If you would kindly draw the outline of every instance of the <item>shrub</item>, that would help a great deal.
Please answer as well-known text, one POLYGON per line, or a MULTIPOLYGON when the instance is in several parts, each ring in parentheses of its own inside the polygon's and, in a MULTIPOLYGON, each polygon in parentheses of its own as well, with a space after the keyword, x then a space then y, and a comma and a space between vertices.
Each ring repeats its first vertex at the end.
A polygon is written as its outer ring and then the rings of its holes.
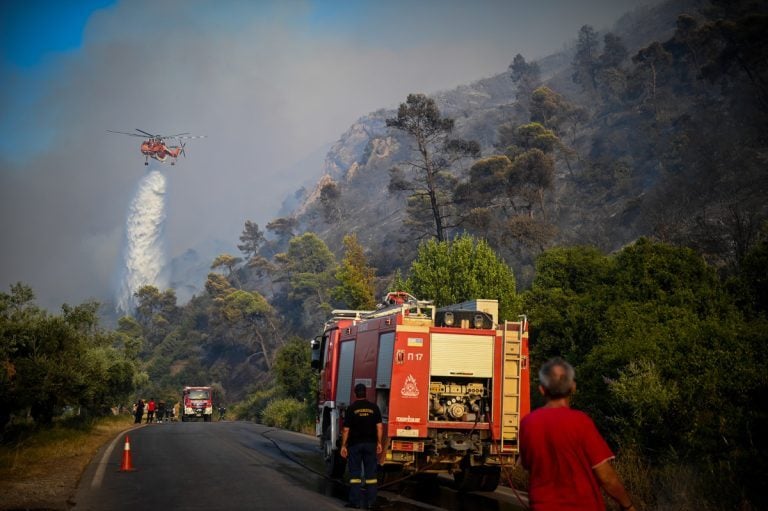
POLYGON ((297 431, 305 431, 311 426, 312 418, 305 404, 294 399, 285 398, 271 400, 261 414, 261 422, 266 425, 297 431))
POLYGON ((232 407, 230 411, 231 415, 237 419, 250 420, 260 422, 262 413, 270 402, 275 399, 278 389, 275 387, 268 389, 259 391, 249 395, 246 399, 232 407))

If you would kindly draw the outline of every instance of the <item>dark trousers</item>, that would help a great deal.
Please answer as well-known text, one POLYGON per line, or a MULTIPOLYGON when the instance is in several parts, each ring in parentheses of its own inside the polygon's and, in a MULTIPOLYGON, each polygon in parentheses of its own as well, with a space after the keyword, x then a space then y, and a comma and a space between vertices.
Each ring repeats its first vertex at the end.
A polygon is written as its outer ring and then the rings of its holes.
POLYGON ((375 443, 361 443, 348 446, 348 466, 350 477, 350 485, 349 502, 351 504, 363 507, 373 505, 375 501, 377 492, 377 456, 375 443), (364 481, 366 488, 366 502, 362 502, 361 488, 364 481))

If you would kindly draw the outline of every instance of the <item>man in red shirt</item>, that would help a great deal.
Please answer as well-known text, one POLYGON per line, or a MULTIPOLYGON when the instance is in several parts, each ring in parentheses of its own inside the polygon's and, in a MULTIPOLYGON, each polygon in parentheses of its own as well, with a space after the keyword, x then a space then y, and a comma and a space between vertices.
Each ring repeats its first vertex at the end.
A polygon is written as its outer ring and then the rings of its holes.
POLYGON ((569 408, 570 398, 576 387, 574 368, 562 358, 555 358, 546 362, 539 371, 539 390, 545 398, 547 405, 532 412, 523 419, 520 426, 520 457, 523 467, 529 471, 529 498, 531 511, 557 511, 561 510, 606 511, 601 488, 625 510, 635 510, 629 496, 611 463, 614 455, 590 418, 585 413, 569 408))
POLYGON ((154 413, 156 408, 156 404, 155 403, 154 398, 151 398, 147 406, 147 416, 146 423, 148 424, 154 422, 154 413))

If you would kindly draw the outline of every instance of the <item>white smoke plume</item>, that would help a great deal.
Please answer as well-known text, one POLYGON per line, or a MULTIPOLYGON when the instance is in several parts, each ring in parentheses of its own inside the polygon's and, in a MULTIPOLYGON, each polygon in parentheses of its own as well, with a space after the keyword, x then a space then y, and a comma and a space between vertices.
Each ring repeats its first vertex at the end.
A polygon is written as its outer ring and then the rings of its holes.
POLYGON ((116 298, 118 312, 125 314, 132 312, 136 306, 134 294, 144 285, 153 285, 161 289, 165 288, 161 273, 165 264, 165 249, 163 241, 163 234, 166 215, 166 176, 158 170, 151 170, 139 183, 136 194, 130 204, 126 224, 126 240, 123 258, 124 264, 120 287, 116 298))

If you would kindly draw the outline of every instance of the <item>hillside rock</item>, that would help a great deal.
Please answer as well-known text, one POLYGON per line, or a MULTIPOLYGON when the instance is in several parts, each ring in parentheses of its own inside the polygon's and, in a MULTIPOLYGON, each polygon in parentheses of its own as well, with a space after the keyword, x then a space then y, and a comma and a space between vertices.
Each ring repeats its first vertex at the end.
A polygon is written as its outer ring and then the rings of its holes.
MULTIPOLYGON (((683 130, 700 112, 699 97, 689 91, 686 99, 676 97, 688 83, 671 84, 678 77, 667 76, 667 116, 654 119, 648 105, 638 100, 637 92, 626 91, 624 102, 611 107, 596 91, 591 96, 572 80, 574 48, 567 48, 538 62, 543 83, 572 104, 588 109, 590 117, 567 134, 570 156, 556 155, 555 184, 548 197, 547 221, 554 224, 556 235, 549 245, 590 244, 611 252, 642 236, 653 235, 677 190, 671 167, 684 165, 678 143, 691 139, 683 130)), ((293 212, 303 230, 317 232, 336 253, 340 252, 343 235, 355 232, 381 276, 396 267, 405 268, 416 254, 418 240, 406 239, 403 227, 406 196, 388 192, 389 170, 413 160, 412 142, 403 132, 385 127, 387 118, 396 116, 395 110, 380 110, 360 118, 330 149, 315 188, 293 212), (340 189, 339 218, 325 219, 319 204, 319 190, 331 181, 340 189)), ((496 146, 501 125, 517 126, 531 121, 529 111, 518 102, 517 90, 508 70, 493 76, 432 95, 443 116, 455 119, 454 137, 478 141, 483 157, 501 152, 496 146)), ((639 8, 621 18, 613 31, 627 46, 626 79, 643 80, 629 73, 638 50, 655 41, 667 41, 674 34, 677 15, 694 11, 697 3, 692 0, 672 0, 655 6, 639 8)), ((730 206, 724 202, 713 209, 711 199, 699 198, 684 186, 679 192, 691 202, 686 213, 692 216, 726 212, 730 206)), ((534 253, 523 254, 510 248, 505 255, 518 274, 531 275, 534 253)), ((713 118, 728 116, 716 86, 709 88, 713 118)), ((685 168, 687 179, 696 179, 705 169, 693 164, 685 168)), ((675 228, 680 230, 697 222, 683 218, 675 228)), ((459 179, 468 168, 454 168, 459 179)), ((757 187, 742 183, 741 186, 756 193, 757 187)), ((706 181, 716 181, 716 175, 708 175, 706 181)))

